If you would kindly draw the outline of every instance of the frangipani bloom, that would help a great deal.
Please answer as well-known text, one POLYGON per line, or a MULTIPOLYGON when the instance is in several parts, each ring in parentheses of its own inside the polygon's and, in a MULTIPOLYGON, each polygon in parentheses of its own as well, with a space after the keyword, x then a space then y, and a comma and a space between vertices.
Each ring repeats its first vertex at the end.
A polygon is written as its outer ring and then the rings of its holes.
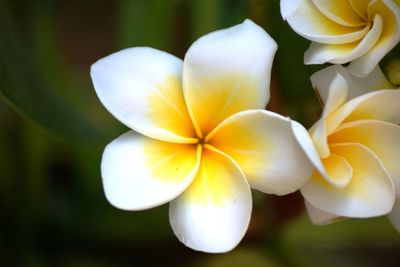
POLYGON ((247 19, 240 25, 203 36, 190 47, 183 61, 167 53, 150 48, 141 47, 126 49, 99 60, 92 66, 91 75, 98 96, 107 109, 119 120, 132 129, 109 144, 104 151, 101 169, 105 194, 110 203, 119 208, 127 210, 142 210, 170 202, 169 211, 170 223, 175 234, 184 244, 194 249, 209 252, 222 252, 230 250, 238 244, 244 235, 249 223, 252 206, 250 187, 261 191, 280 195, 292 192, 300 188, 311 174, 312 168, 292 133, 290 120, 277 114, 263 110, 269 99, 269 82, 272 63, 277 47, 272 38, 261 28, 247 19))
POLYGON ((341 217, 369 217, 387 214, 391 211, 396 197, 400 192, 400 165, 398 161, 400 157, 400 90, 382 88, 392 88, 392 85, 388 82, 379 68, 374 69, 367 77, 361 79, 351 76, 346 68, 335 65, 314 74, 311 79, 324 105, 322 117, 309 131, 309 136, 301 126, 294 124, 295 133, 316 169, 311 178, 301 190, 306 202, 308 212, 313 222, 317 224, 329 223, 341 217))
POLYGON ((352 74, 358 77, 364 77, 373 70, 379 62, 400 40, 400 12, 399 1, 385 0, 281 0, 281 10, 282 16, 297 33, 312 42, 304 57, 305 64, 322 64, 327 62, 337 64, 342 64, 351 62, 348 68, 352 74))

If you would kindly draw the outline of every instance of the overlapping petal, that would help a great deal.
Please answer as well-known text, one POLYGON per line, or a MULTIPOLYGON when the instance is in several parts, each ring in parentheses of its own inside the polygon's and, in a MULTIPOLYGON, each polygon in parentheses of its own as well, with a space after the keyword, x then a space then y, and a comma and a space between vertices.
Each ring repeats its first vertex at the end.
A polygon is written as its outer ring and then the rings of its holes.
POLYGON ((335 64, 342 64, 351 62, 348 68, 352 74, 358 77, 363 77, 367 75, 377 66, 379 62, 400 40, 400 7, 392 0, 376 0, 372 1, 360 0, 343 1, 323 0, 281 0, 281 10, 282 16, 289 24, 296 33, 313 42, 305 54, 305 64, 322 64, 327 62, 335 64))
POLYGON ((184 95, 190 114, 197 128, 198 135, 202 137, 213 129, 221 122, 234 113, 249 109, 264 109, 269 99, 269 85, 272 62, 277 46, 271 37, 261 28, 249 20, 247 20, 241 24, 228 29, 217 31, 204 36, 197 40, 189 49, 184 59, 183 78, 184 95))
POLYGON ((325 212, 347 217, 368 217, 386 214, 391 210, 395 200, 395 193, 393 184, 389 175, 376 156, 369 149, 362 145, 349 143, 345 144, 332 145, 331 149, 333 153, 346 159, 353 170, 353 174, 350 182, 345 188, 334 188, 329 184, 316 172, 307 184, 300 190, 304 196, 311 205, 325 212))
POLYGON ((305 38, 315 42, 329 44, 350 43, 359 40, 368 32, 369 28, 368 26, 347 27, 336 23, 322 13, 318 9, 312 1, 306 0, 281 0, 280 2, 282 17, 287 21, 294 31, 305 38))
POLYGON ((238 113, 230 117, 221 123, 208 137, 208 143, 232 157, 234 161, 238 164, 245 174, 252 188, 259 190, 266 193, 271 193, 279 195, 287 194, 299 189, 306 181, 312 173, 313 167, 305 156, 303 151, 299 146, 291 130, 291 124, 290 120, 274 113, 262 110, 251 110, 238 113))
POLYGON ((315 207, 307 201, 305 201, 305 206, 310 219, 314 224, 319 225, 323 225, 328 224, 346 219, 346 217, 341 217, 331 213, 326 212, 315 207))
POLYGON ((398 230, 400 233, 400 200, 398 199, 397 199, 394 205, 392 210, 388 216, 390 221, 397 231, 398 230))
POLYGON ((383 27, 382 32, 375 46, 362 56, 351 62, 348 69, 355 75, 361 77, 366 75, 375 68, 379 62, 400 40, 400 7, 396 5, 393 1, 387 0, 377 0, 375 1, 371 1, 367 9, 369 18, 373 18, 379 15, 383 21, 383 27))
POLYGON ((181 85, 182 61, 174 56, 152 48, 138 47, 123 50, 110 55, 93 64, 91 70, 91 77, 98 96, 106 108, 119 120, 130 128, 147 136, 166 141, 184 143, 195 143, 195 132, 184 102, 183 93, 181 85))
POLYGON ((396 187, 397 194, 400 194, 400 166, 399 162, 400 156, 400 126, 383 121, 373 120, 360 120, 343 124, 331 135, 329 137, 329 143, 333 144, 335 143, 356 142, 367 147, 379 158, 390 175, 396 187))
POLYGON ((330 90, 337 90, 331 86, 332 82, 338 74, 342 76, 345 80, 348 88, 347 93, 347 100, 348 100, 366 93, 382 89, 391 89, 395 87, 388 81, 386 77, 378 66, 365 77, 361 78, 357 78, 350 73, 347 68, 339 65, 332 65, 317 72, 312 75, 310 79, 312 83, 313 88, 317 90, 319 97, 324 104, 327 100, 330 90))
POLYGON ((131 131, 117 138, 107 146, 103 154, 101 169, 105 194, 109 202, 113 205, 121 209, 132 210, 140 210, 149 208, 163 204, 173 199, 183 192, 189 185, 195 176, 199 167, 201 147, 194 145, 169 143, 149 138, 131 131))
POLYGON ((225 252, 234 248, 242 239, 249 224, 252 206, 252 202, 250 188, 243 174, 237 165, 227 157, 214 149, 210 148, 203 151, 200 168, 198 173, 194 181, 184 193, 170 203, 170 222, 176 236, 187 246, 196 250, 211 252, 225 252))

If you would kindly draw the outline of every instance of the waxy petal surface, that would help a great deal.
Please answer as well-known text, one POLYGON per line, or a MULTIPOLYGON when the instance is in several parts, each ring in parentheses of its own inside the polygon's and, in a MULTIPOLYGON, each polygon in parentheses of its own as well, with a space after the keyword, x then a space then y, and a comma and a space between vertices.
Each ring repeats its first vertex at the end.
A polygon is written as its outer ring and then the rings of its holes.
POLYGON ((343 188, 336 188, 327 182, 316 172, 307 184, 300 190, 307 201, 320 210, 340 216, 351 217, 372 217, 387 214, 392 208, 395 198, 395 193, 393 184, 390 177, 376 156, 367 148, 359 144, 343 144, 331 146, 332 152, 346 159, 353 170, 353 175, 349 184, 343 188))
POLYGON ((400 156, 400 126, 382 121, 361 120, 343 124, 331 135, 329 137, 329 144, 349 142, 361 144, 369 148, 380 160, 390 175, 396 187, 398 197, 400 193, 400 166, 399 162, 400 156))
POLYGON ((328 224, 346 219, 345 217, 341 217, 334 214, 323 211, 315 207, 310 203, 307 201, 305 201, 305 206, 310 219, 314 224, 319 225, 323 225, 328 224))
POLYGON ((344 26, 336 23, 321 13, 311 0, 281 0, 280 3, 282 16, 289 24, 294 31, 305 38, 315 42, 329 44, 350 43, 359 40, 368 32, 369 28, 368 26, 351 27, 344 26))
POLYGON ((386 77, 378 65, 374 70, 370 72, 368 76, 362 78, 358 78, 352 75, 347 68, 339 65, 332 65, 317 72, 312 75, 311 78, 312 85, 315 90, 317 90, 319 97, 324 104, 327 100, 330 90, 337 90, 331 86, 330 86, 333 80, 339 73, 346 81, 348 89, 347 92, 347 101, 355 97, 365 94, 369 92, 378 90, 383 89, 391 89, 395 87, 388 81, 386 77))
POLYGON ((277 46, 271 37, 261 28, 248 19, 240 25, 208 34, 198 39, 189 49, 184 59, 183 78, 184 95, 190 114, 197 128, 198 135, 203 137, 213 129, 221 122, 232 114, 249 109, 264 109, 269 99, 269 85, 272 62, 277 46))
POLYGON ((96 92, 104 106, 119 120, 130 128, 147 136, 161 140, 180 143, 195 143, 195 132, 185 105, 181 83, 182 61, 171 55, 155 49, 142 47, 124 49, 101 59, 92 65, 91 75, 96 92))
POLYGON ((266 193, 271 193, 279 195, 287 194, 299 189, 305 183, 312 173, 313 167, 297 142, 292 132, 290 120, 275 113, 262 110, 251 110, 238 113, 230 117, 220 124, 211 134, 208 143, 222 151, 234 159, 243 171, 251 186, 253 188, 266 193))
POLYGON ((363 55, 350 63, 349 68, 352 74, 359 77, 363 77, 365 76, 376 67, 379 62, 400 40, 400 7, 396 5, 393 1, 387 0, 374 0, 368 6, 368 16, 371 18, 379 14, 383 21, 383 29, 379 39, 373 48, 363 55))
POLYGON ((252 206, 252 202, 250 188, 242 172, 234 162, 222 154, 218 152, 205 149, 202 156, 200 168, 198 173, 195 179, 188 189, 181 195, 170 203, 170 209, 169 213, 171 225, 176 236, 187 246, 193 249, 206 252, 219 253, 228 251, 234 248, 240 241, 243 237, 249 224, 252 206))
POLYGON ((116 207, 127 210, 139 210, 146 209, 163 204, 175 198, 187 188, 194 178, 198 169, 200 158, 200 148, 194 145, 169 143, 152 139, 136 133, 133 130, 122 135, 109 144, 104 150, 101 166, 101 170, 105 194, 109 202, 116 207))

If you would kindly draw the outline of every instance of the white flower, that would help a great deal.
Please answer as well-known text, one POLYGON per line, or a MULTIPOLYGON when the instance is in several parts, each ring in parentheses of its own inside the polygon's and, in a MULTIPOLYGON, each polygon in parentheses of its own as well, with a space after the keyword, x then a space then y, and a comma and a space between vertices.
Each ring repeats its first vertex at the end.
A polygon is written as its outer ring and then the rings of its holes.
POLYGON ((309 130, 309 135, 299 124, 293 123, 295 133, 304 150, 317 169, 301 191, 306 201, 308 212, 313 222, 319 224, 329 223, 343 217, 370 217, 388 214, 392 209, 396 196, 400 196, 400 165, 397 161, 400 157, 400 90, 384 88, 393 88, 379 68, 374 69, 369 76, 362 79, 353 77, 344 67, 334 65, 314 74, 311 79, 314 87, 318 92, 324 107, 321 119, 309 130))
POLYGON ((342 64, 350 62, 349 69, 353 75, 360 77, 365 76, 373 70, 379 62, 400 40, 400 7, 392 0, 281 0, 281 10, 282 16, 297 33, 307 39, 312 41, 311 46, 305 54, 305 64, 322 64, 328 62, 336 64, 342 64))
POLYGON ((92 66, 91 75, 95 89, 104 106, 119 120, 132 129, 109 144, 104 151, 101 168, 105 194, 110 203, 119 208, 129 210, 142 210, 170 202, 169 220, 176 236, 186 245, 194 249, 209 252, 222 252, 230 250, 238 244, 244 235, 249 223, 252 206, 250 187, 267 193, 284 194, 294 191, 301 187, 311 174, 312 168, 292 133, 290 120, 274 113, 263 110, 269 99, 269 82, 272 63, 277 46, 268 34, 252 22, 247 20, 240 25, 203 36, 190 47, 183 61, 169 54, 154 49, 141 47, 126 49, 99 60, 92 66))

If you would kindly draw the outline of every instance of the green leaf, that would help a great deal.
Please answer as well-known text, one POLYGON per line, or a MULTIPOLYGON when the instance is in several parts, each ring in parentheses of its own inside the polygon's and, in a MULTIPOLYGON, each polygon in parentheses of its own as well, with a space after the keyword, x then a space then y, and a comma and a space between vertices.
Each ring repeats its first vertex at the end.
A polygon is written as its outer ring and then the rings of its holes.
POLYGON ((91 140, 97 140, 100 136, 100 132, 70 103, 61 95, 57 84, 52 84, 41 72, 38 64, 35 60, 34 54, 29 48, 27 38, 23 38, 16 25, 16 21, 6 3, 2 1, 0 7, 0 94, 4 100, 20 113, 38 124, 43 128, 65 138, 70 138, 84 141, 91 140))

